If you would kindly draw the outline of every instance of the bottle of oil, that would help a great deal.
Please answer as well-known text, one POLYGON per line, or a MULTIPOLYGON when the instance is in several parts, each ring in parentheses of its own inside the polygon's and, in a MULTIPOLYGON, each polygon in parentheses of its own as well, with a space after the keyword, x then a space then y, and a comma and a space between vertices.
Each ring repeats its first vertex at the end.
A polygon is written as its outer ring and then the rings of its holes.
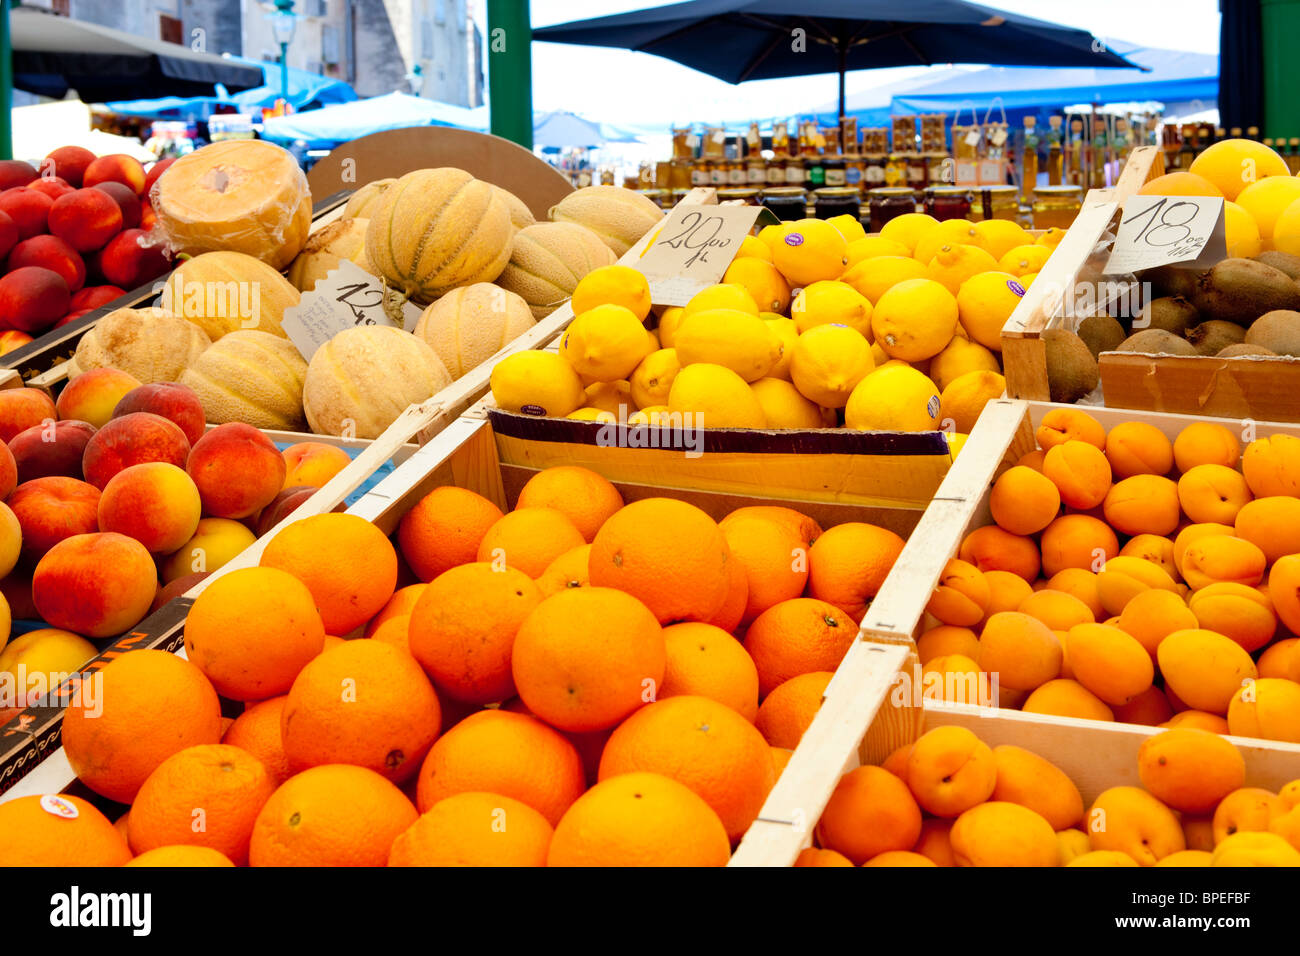
POLYGON ((1047 169, 1049 185, 1057 186, 1062 185, 1063 175, 1062 116, 1049 116, 1048 149, 1047 169))
POLYGON ((1084 157, 1084 145, 1083 120, 1077 118, 1070 121, 1069 138, 1065 163, 1066 168, 1064 180, 1067 185, 1085 186, 1085 177, 1083 165, 1084 157))
POLYGON ((1026 116, 1023 121, 1024 127, 1022 149, 1021 172, 1021 196, 1022 202, 1031 202, 1033 195, 1033 191, 1037 183, 1039 159, 1038 152, 1038 138, 1036 130, 1036 116, 1026 116))

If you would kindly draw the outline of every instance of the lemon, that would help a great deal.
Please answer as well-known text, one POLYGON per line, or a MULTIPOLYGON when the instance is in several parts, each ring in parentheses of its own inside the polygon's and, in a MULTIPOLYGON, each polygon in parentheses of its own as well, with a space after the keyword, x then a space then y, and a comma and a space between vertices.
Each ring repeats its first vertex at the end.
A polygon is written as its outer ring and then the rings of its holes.
POLYGON ((889 255, 881 255, 864 260, 845 272, 840 280, 851 286, 874 305, 884 293, 895 284, 909 279, 927 277, 927 265, 909 257, 901 257, 889 255))
POLYGON ((844 272, 847 261, 847 243, 843 235, 825 220, 805 219, 788 224, 780 240, 773 248, 773 262, 792 287, 801 287, 820 280, 836 279, 844 272))
POLYGON ((781 429, 823 428, 822 410, 819 406, 802 395, 790 382, 776 378, 766 377, 751 384, 751 389, 757 397, 766 418, 768 428, 781 429))
POLYGON ((714 309, 688 315, 676 333, 674 348, 677 359, 682 368, 699 363, 721 365, 734 371, 746 381, 754 381, 767 375, 780 359, 781 341, 764 321, 753 315, 733 309, 714 309))
POLYGON ((685 317, 703 311, 717 309, 731 309, 743 311, 758 316, 759 308, 753 297, 744 286, 725 282, 707 287, 694 295, 684 308, 685 317))
POLYGON ((570 364, 556 353, 536 350, 526 350, 506 357, 496 364, 490 375, 490 387, 496 404, 503 410, 533 415, 557 417, 566 416, 583 405, 584 391, 581 380, 570 364))
POLYGON ((666 404, 668 395, 673 379, 680 370, 676 349, 668 348, 653 352, 640 362, 630 379, 630 393, 637 406, 643 408, 666 404))
POLYGON ((616 415, 610 411, 594 407, 584 407, 574 411, 565 417, 569 419, 583 421, 594 421, 612 424, 616 424, 618 420, 616 415))
POLYGON ((614 382, 601 382, 590 385, 584 390, 585 397, 582 407, 591 407, 617 414, 625 416, 636 407, 628 379, 614 382))
POLYGON ((601 382, 615 381, 627 378, 650 350, 650 340, 643 325, 629 309, 618 305, 601 305, 576 316, 565 332, 560 344, 560 355, 568 361, 577 372, 601 382))
POLYGON ((745 236, 735 255, 736 259, 747 257, 758 258, 768 262, 772 262, 771 250, 767 244, 755 236, 745 236))
POLYGON ((735 284, 747 290, 761 311, 784 313, 790 306, 791 290, 784 278, 771 262, 754 257, 746 257, 733 260, 723 277, 724 284, 735 284))
POLYGON ((660 339, 656 330, 646 329, 652 352, 661 348, 660 339))
POLYGON ((873 341, 871 347, 871 352, 875 368, 878 369, 883 366, 892 361, 898 361, 891 359, 881 346, 879 342, 873 341))
POLYGON ((681 307, 670 307, 664 311, 659 320, 657 330, 660 347, 665 348, 672 348, 676 330, 685 314, 685 309, 681 307))
POLYGON ((975 230, 984 240, 984 247, 995 260, 1014 247, 1025 244, 1031 244, 1036 240, 1017 223, 1011 220, 997 219, 988 219, 975 224, 975 230))
POLYGON ((628 425, 670 426, 668 418, 670 413, 667 405, 657 405, 640 409, 628 417, 628 425))
POLYGON ((844 214, 825 220, 838 230, 848 243, 866 238, 866 232, 859 219, 851 214, 844 214))
POLYGON ((905 247, 909 256, 913 253, 920 239, 940 222, 934 218, 925 213, 906 213, 892 219, 883 226, 879 234, 880 238, 896 242, 905 247))
POLYGON ((921 372, 904 364, 880 370, 862 380, 850 396, 845 412, 846 427, 862 430, 914 432, 936 430, 940 408, 940 397, 934 383, 921 372))
POLYGON ((952 339, 958 323, 958 309, 955 297, 942 284, 931 279, 911 279, 894 286, 879 299, 872 317, 873 330, 883 350, 892 357, 910 362, 927 359, 941 352, 952 339))
POLYGON ((780 240, 784 233, 787 223, 782 223, 778 225, 769 225, 762 228, 757 235, 756 238, 765 244, 768 248, 770 252, 774 250, 776 245, 780 240))
POLYGON ((1300 177, 1290 176, 1270 176, 1246 187, 1237 197, 1236 204, 1249 213, 1256 223, 1260 236, 1264 238, 1264 248, 1272 248, 1272 240, 1277 220, 1290 205, 1300 199, 1300 177))
POLYGON ((761 317, 780 341, 780 355, 777 363, 769 372, 767 377, 780 378, 788 381, 790 377, 789 367, 792 354, 799 335, 799 331, 794 321, 788 318, 770 313, 763 313, 761 317))
POLYGON ((1004 271, 988 271, 972 277, 957 295, 957 302, 960 324, 971 340, 995 352, 1001 352, 1001 330, 1020 303, 1025 287, 1023 278, 1004 271))
POLYGON ((799 335, 790 363, 791 380, 800 393, 816 404, 828 408, 839 408, 844 406, 856 385, 874 368, 870 343, 857 330, 841 325, 818 325, 799 335))
POLYGON ((948 441, 950 455, 951 459, 955 461, 958 455, 966 443, 969 437, 968 435, 959 433, 945 433, 948 441))
POLYGON ((648 282, 643 274, 632 268, 620 265, 607 265, 595 269, 585 275, 578 283, 572 295, 571 306, 576 316, 602 305, 610 304, 624 306, 635 315, 638 321, 644 321, 650 311, 651 306, 648 282))
POLYGON ((791 310, 791 316, 800 333, 820 324, 843 324, 855 329, 870 341, 872 340, 872 304, 851 286, 841 281, 819 281, 805 287, 794 300, 791 310))
POLYGON ((1273 238, 1273 245, 1275 249, 1300 256, 1300 199, 1287 207, 1277 219, 1274 227, 1273 238))
MULTIPOLYGON (((1263 250, 1260 229, 1255 218, 1240 205, 1231 201, 1224 201, 1224 208, 1226 250, 1229 257, 1253 257, 1263 250)), ((1279 179, 1282 177, 1270 177, 1270 179, 1279 179)))
POLYGON ((763 428, 766 424, 766 418, 756 395, 745 380, 731 370, 719 365, 703 363, 682 368, 676 377, 670 390, 668 406, 670 414, 680 414, 684 425, 696 427, 727 428, 763 428))
POLYGON ((970 244, 961 244, 954 246, 943 246, 927 266, 927 277, 943 284, 955 296, 964 282, 978 273, 997 269, 998 265, 997 259, 984 249, 970 244))
POLYGON ((1022 287, 1027 290, 1038 276, 1037 271, 1032 273, 1027 273, 1019 277, 1019 282, 1022 287))
POLYGON ((1271 176, 1289 176, 1290 172, 1284 159, 1270 147, 1255 141, 1244 139, 1228 139, 1211 145, 1196 156, 1188 171, 1207 180, 1219 189, 1226 200, 1233 200, 1249 186, 1271 176))
POLYGON ((1050 249, 1054 249, 1065 236, 1067 230, 1057 227, 1050 227, 1040 235, 1036 241, 1036 244, 1044 246, 1050 249))
POLYGON ((1017 276, 1040 271, 1051 256, 1052 249, 1035 243, 1015 247, 1000 257, 994 268, 1017 276))
POLYGON ((928 264, 944 246, 975 245, 984 248, 987 240, 974 228, 974 224, 964 219, 952 219, 943 221, 923 235, 913 251, 913 257, 923 264, 928 264))
MULTIPOLYGON (((941 391, 957 377, 972 371, 986 371, 1001 373, 1001 368, 997 355, 985 346, 962 337, 955 336, 947 347, 930 361, 929 376, 941 391)), ((960 310, 961 299, 958 300, 960 310)))
POLYGON ((942 392, 940 399, 940 426, 946 431, 969 434, 987 402, 1002 396, 1006 388, 1005 378, 999 373, 986 370, 976 370, 965 373, 953 380, 942 392))
POLYGON ((847 260, 846 271, 864 260, 878 256, 889 256, 910 257, 912 250, 896 241, 887 239, 877 235, 873 235, 850 242, 846 250, 847 260))

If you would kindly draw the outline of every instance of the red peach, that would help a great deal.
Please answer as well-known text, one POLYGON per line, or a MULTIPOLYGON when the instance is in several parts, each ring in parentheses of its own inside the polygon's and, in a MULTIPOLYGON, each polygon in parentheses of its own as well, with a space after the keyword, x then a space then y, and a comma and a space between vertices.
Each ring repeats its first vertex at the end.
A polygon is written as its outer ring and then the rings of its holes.
POLYGON ((156 214, 151 205, 145 203, 142 208, 142 213, 140 227, 147 232, 152 230, 156 223, 156 214))
POLYGON ((33 575, 33 599, 44 620, 51 625, 94 638, 108 637, 126 632, 146 616, 157 590, 157 571, 152 559, 142 544, 124 535, 110 532, 77 535, 60 542, 41 559, 33 575))
POLYGON ((55 404, 43 390, 30 387, 0 390, 0 440, 6 443, 21 432, 31 427, 56 418, 55 404))
POLYGON ((13 455, 7 445, 0 444, 3 451, 0 451, 0 499, 8 498, 9 494, 13 491, 18 482, 18 473, 17 464, 13 455))
POLYGON ((83 460, 83 470, 87 481, 102 490, 113 476, 131 465, 158 461, 167 462, 183 468, 190 454, 190 445, 183 431, 169 420, 150 413, 132 413, 111 420, 96 432, 87 446, 83 460))
POLYGON ((8 330, 0 331, 0 357, 34 341, 33 337, 28 333, 10 329, 8 330))
POLYGON ((159 177, 176 161, 176 157, 171 157, 152 164, 149 168, 146 177, 144 194, 150 197, 154 185, 159 177))
POLYGON ((129 467, 115 475, 103 489, 98 508, 99 530, 119 532, 140 542, 152 553, 169 554, 181 548, 196 532, 201 515, 201 502, 197 487, 184 470, 166 462, 147 462, 129 467))
POLYGON ((6 327, 28 332, 42 332, 69 311, 70 295, 67 283, 59 273, 42 267, 24 266, 8 273, 0 281, 0 320, 6 327))
POLYGON ((19 160, 0 160, 0 190, 24 186, 37 179, 38 174, 36 169, 27 162, 19 160))
POLYGON ((351 457, 341 448, 321 442, 301 442, 290 446, 282 452, 287 468, 284 487, 308 485, 320 488, 351 462, 351 457))
POLYGON ((284 459, 269 438, 256 428, 242 423, 225 423, 209 431, 195 444, 187 468, 199 489, 206 515, 237 519, 251 515, 271 502, 283 488, 286 466, 284 459))
POLYGON ((64 179, 77 189, 83 185, 84 172, 96 158, 96 154, 83 147, 71 145, 58 148, 50 152, 42 164, 42 173, 48 168, 55 174, 64 179))
POLYGON ((87 309, 82 309, 68 312, 51 326, 51 330, 60 328, 69 324, 72 322, 85 316, 95 310, 87 309))
POLYGON ((91 188, 83 188, 63 196, 54 202, 49 211, 48 219, 49 231, 63 239, 80 252, 86 252, 100 249, 123 228, 122 211, 114 199, 103 191, 91 188))
POLYGON ((197 393, 191 387, 176 383, 158 383, 138 386, 122 397, 112 414, 114 418, 137 412, 149 412, 168 419, 181 428, 193 447, 205 433, 205 414, 197 393))
MULTIPOLYGON (((259 538, 265 535, 319 490, 313 486, 298 485, 285 487, 259 514, 257 522, 252 529, 259 538)), ((345 505, 341 504, 336 510, 345 510, 345 505)))
POLYGON ((86 371, 70 380, 60 393, 56 404, 58 416, 63 419, 73 419, 88 422, 99 429, 113 417, 114 410, 123 397, 143 384, 133 376, 115 368, 102 368, 86 371))
POLYGON ((27 188, 38 191, 52 200, 56 200, 65 194, 75 191, 74 187, 61 178, 54 176, 48 177, 42 176, 28 184, 27 188))
POLYGON ((32 583, 30 570, 20 566, 15 568, 0 581, 0 592, 8 603, 12 620, 40 620, 32 598, 32 583))
POLYGON ((80 479, 82 472, 81 466, 85 448, 97 429, 87 422, 72 420, 48 421, 27 429, 11 439, 7 447, 15 462, 18 482, 25 482, 44 477, 60 476, 80 479))
POLYGON ((212 572, 196 572, 185 575, 159 587, 149 612, 151 614, 155 612, 175 598, 183 595, 193 587, 208 576, 212 572))
POLYGON ((6 255, 20 241, 19 228, 14 219, 4 212, 0 212, 0 255, 6 255))
POLYGON ((134 228, 139 225, 142 208, 141 198, 128 186, 116 181, 100 182, 92 187, 106 193, 117 202, 122 213, 124 228, 134 228))
POLYGON ((91 286, 86 286, 72 296, 70 303, 70 309, 74 311, 97 308, 125 295, 125 290, 115 285, 106 284, 91 286))
MULTIPOLYGON (((86 277, 86 267, 83 258, 63 240, 53 235, 34 236, 17 244, 8 256, 7 267, 10 271, 27 266, 35 266, 51 270, 63 277, 70 293, 75 293, 83 288, 86 277)), ((73 307, 70 299, 69 308, 73 307)))
POLYGON ((48 232, 48 219, 54 200, 40 192, 23 187, 17 187, 0 192, 0 210, 12 218, 17 227, 19 240, 48 232))
POLYGON ((129 186, 138 197, 144 192, 146 176, 143 166, 140 161, 126 154, 110 154, 96 158, 86 169, 82 185, 86 187, 92 187, 105 182, 117 182, 129 186))
POLYGON ((84 482, 73 478, 52 476, 32 480, 18 485, 7 500, 22 528, 23 554, 30 558, 40 558, 59 542, 74 535, 98 531, 99 490, 84 482))
POLYGON ((145 284, 169 271, 172 263, 168 254, 162 245, 144 245, 141 240, 148 234, 142 229, 129 227, 112 238, 97 255, 96 262, 98 272, 110 283, 125 288, 134 288, 145 284))

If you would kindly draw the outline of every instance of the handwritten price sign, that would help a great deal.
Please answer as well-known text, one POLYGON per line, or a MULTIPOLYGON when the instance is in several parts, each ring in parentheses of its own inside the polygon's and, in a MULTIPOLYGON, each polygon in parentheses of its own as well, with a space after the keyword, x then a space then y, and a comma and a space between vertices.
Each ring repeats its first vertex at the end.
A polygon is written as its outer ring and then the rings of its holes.
POLYGON ((695 207, 678 207, 667 217, 656 239, 635 267, 646 276, 650 286, 652 301, 658 305, 684 305, 697 291, 719 282, 760 213, 760 207, 748 205, 695 207))
MULTIPOLYGON (((312 290, 303 294, 299 305, 286 311, 282 323, 283 329, 306 360, 310 361, 317 350, 339 332, 356 326, 396 326, 383 307, 383 289, 379 279, 361 269, 349 260, 342 260, 337 267, 320 280, 312 290)), ((408 302, 403 305, 404 328, 413 330, 423 310, 408 302)))
POLYGON ((1120 226, 1106 269, 1107 274, 1121 274, 1173 263, 1192 262, 1204 258, 1208 265, 1226 256, 1226 246, 1223 202, 1221 198, 1176 196, 1172 197, 1136 196, 1124 202, 1120 226))

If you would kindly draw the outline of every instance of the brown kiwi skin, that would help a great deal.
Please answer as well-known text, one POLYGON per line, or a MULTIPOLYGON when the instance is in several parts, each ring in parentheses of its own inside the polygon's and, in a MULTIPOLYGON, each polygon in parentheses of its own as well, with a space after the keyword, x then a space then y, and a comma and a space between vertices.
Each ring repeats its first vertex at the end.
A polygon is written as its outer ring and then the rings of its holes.
POLYGON ((1209 320, 1191 328, 1187 332, 1186 337, 1196 350, 1198 354, 1210 356, 1218 354, 1222 349, 1231 345, 1243 343, 1246 335, 1246 329, 1239 325, 1222 320, 1209 320))
POLYGON ((1197 278, 1197 289, 1190 300, 1204 318, 1225 320, 1248 326, 1267 311, 1300 309, 1300 286, 1284 272, 1259 261, 1242 258, 1229 258, 1221 261, 1197 278))
POLYGON ((1265 347, 1279 355, 1300 356, 1300 311, 1288 310, 1273 310, 1262 315, 1251 325, 1245 336, 1244 343, 1265 347))
POLYGON ((1142 282, 1150 284, 1155 292, 1162 297, 1182 296, 1189 299, 1195 291, 1198 274, 1197 270, 1177 265, 1165 265, 1144 271, 1141 275, 1142 282))
POLYGON ((1156 329, 1144 329, 1129 337, 1118 347, 1117 351, 1151 354, 1186 355, 1197 355, 1197 351, 1186 339, 1164 330, 1156 329))
POLYGON ((1300 256, 1278 250, 1267 250, 1253 257, 1255 261, 1262 262, 1285 273, 1294 280, 1300 280, 1300 256))
POLYGON ((1081 321, 1076 333, 1096 359, 1103 351, 1113 351, 1126 337, 1125 329, 1117 319, 1106 315, 1093 315, 1081 321))
POLYGON ((1050 401, 1061 403, 1073 403, 1091 393, 1097 386, 1100 380, 1098 363, 1085 342, 1075 333, 1062 329, 1047 330, 1043 335, 1047 364, 1050 401))
POLYGON ((1196 308, 1186 299, 1180 296, 1164 296, 1150 301, 1133 320, 1132 329, 1134 333, 1150 329, 1164 330, 1178 336, 1184 336, 1188 329, 1199 321, 1200 315, 1196 308))
POLYGON ((1261 346, 1241 343, 1225 347, 1217 353, 1216 357, 1225 358, 1251 356, 1276 357, 1277 353, 1261 346))

